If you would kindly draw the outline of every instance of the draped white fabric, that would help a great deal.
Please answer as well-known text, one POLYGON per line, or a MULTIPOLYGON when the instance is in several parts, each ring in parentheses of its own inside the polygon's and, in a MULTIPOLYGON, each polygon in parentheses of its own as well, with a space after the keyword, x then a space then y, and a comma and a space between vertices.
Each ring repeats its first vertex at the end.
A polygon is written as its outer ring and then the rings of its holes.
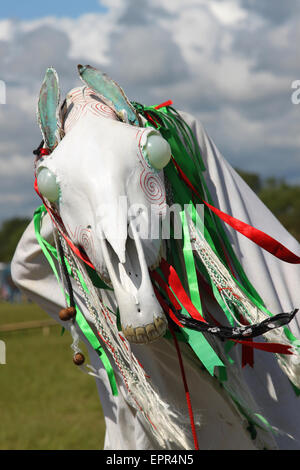
MULTIPOLYGON (((206 168, 204 175, 215 206, 227 213, 266 232, 300 256, 299 243, 289 234, 222 156, 201 125, 189 114, 181 113, 194 132, 200 147, 206 168)), ((257 405, 257 409, 271 424, 282 432, 274 436, 278 447, 282 449, 300 449, 300 418, 299 401, 288 379, 279 367, 275 355, 260 351, 254 351, 254 369, 247 366, 242 370, 239 364, 240 373, 248 384, 257 405)), ((253 449, 254 445, 245 429, 247 423, 240 424, 240 418, 230 403, 219 391, 218 383, 198 367, 196 359, 190 361, 187 347, 181 346, 186 355, 185 366, 195 414, 202 424, 197 427, 200 449, 253 449)), ((248 277, 265 302, 267 308, 274 314, 289 311, 300 306, 300 266, 287 264, 265 252, 243 236, 226 227, 230 241, 248 277)), ((155 449, 159 447, 134 409, 127 404, 126 393, 120 375, 116 369, 117 381, 121 392, 118 397, 112 397, 106 374, 95 352, 89 347, 91 364, 98 370, 102 379, 96 379, 97 385, 106 423, 105 449, 155 449)), ((20 241, 12 263, 12 272, 14 280, 29 297, 38 303, 54 318, 59 322, 58 313, 64 302, 64 297, 48 264, 35 238, 33 223, 31 223, 20 241)), ((188 419, 184 392, 175 351, 171 342, 162 338, 150 345, 133 345, 132 350, 141 362, 159 392, 181 415, 183 430, 188 429, 188 419)), ((51 241, 52 225, 47 215, 43 220, 42 235, 51 241)), ((266 433, 262 433, 260 446, 274 447, 271 437, 266 433)), ((299 338, 299 322, 296 318, 291 325, 292 332, 299 338)), ((84 313, 85 307, 74 285, 76 300, 84 313)), ((240 350, 238 345, 233 352, 237 361, 240 365, 240 350)), ((219 321, 225 320, 220 310, 215 313, 219 321)), ((106 300, 114 307, 114 298, 106 300)))

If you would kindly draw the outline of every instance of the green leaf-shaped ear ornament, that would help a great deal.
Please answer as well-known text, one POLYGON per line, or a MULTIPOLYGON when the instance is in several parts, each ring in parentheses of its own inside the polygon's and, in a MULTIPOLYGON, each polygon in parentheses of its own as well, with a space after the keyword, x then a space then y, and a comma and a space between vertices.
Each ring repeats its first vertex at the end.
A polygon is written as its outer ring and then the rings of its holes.
POLYGON ((59 83, 57 74, 54 68, 48 68, 40 91, 37 114, 38 121, 43 137, 45 146, 51 153, 58 143, 59 129, 59 121, 58 116, 60 97, 59 83))
POLYGON ((113 109, 121 121, 137 126, 142 126, 142 123, 138 114, 120 86, 104 73, 89 65, 83 66, 78 64, 78 70, 80 77, 85 84, 94 91, 96 95, 98 95, 106 105, 113 109))
MULTIPOLYGON (((38 104, 37 115, 38 122, 43 136, 43 141, 39 148, 34 153, 40 157, 51 153, 57 145, 60 137, 60 127, 59 125, 60 121, 58 116, 59 110, 60 94, 58 78, 56 71, 52 68, 48 68, 45 75, 40 92, 38 104)), ((56 202, 59 197, 59 186, 57 182, 56 177, 49 169, 41 165, 36 172, 37 184, 40 194, 51 202, 56 202)))

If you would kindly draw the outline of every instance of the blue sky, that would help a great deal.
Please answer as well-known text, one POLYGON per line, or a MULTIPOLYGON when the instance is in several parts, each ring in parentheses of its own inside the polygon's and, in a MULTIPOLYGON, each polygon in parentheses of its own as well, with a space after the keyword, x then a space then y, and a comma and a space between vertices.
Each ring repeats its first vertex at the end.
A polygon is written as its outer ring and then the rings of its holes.
POLYGON ((70 1, 54 0, 43 2, 40 0, 10 0, 6 2, 2 2, 0 9, 0 18, 36 19, 45 16, 54 16, 61 17, 65 16, 70 17, 77 17, 85 13, 94 13, 105 12, 106 8, 101 6, 98 0, 74 0, 70 1))

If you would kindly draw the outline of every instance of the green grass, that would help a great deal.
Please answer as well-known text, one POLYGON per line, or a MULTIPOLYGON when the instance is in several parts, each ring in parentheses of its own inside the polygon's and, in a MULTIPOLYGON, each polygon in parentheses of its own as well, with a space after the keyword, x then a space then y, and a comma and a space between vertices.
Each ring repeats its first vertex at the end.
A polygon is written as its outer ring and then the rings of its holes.
MULTIPOLYGON (((93 378, 81 372, 72 362, 71 337, 67 331, 62 337, 60 326, 49 327, 47 336, 39 329, 2 333, 0 338, 6 342, 6 365, 0 365, 0 449, 18 450, 25 449, 45 450, 82 449, 103 449, 105 427, 100 403, 95 383, 93 378)), ((12 305, 0 303, 0 323, 2 324, 50 318, 34 304, 12 305)), ((82 346, 83 352, 86 347, 82 346)))
POLYGON ((0 302, 0 323, 1 325, 21 322, 25 322, 35 320, 41 320, 50 319, 49 315, 35 304, 31 303, 12 304, 4 302, 0 302))

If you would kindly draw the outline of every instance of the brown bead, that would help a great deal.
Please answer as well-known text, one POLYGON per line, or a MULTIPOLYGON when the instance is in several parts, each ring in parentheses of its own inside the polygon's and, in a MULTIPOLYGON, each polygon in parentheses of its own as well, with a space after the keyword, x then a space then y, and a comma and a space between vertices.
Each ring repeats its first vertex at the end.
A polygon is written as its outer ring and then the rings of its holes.
POLYGON ((73 358, 73 361, 75 365, 79 366, 83 364, 85 360, 85 358, 83 354, 81 353, 76 353, 73 358))
POLYGON ((61 309, 59 313, 59 318, 63 321, 67 321, 75 317, 76 315, 76 309, 73 307, 69 307, 67 308, 61 309))

